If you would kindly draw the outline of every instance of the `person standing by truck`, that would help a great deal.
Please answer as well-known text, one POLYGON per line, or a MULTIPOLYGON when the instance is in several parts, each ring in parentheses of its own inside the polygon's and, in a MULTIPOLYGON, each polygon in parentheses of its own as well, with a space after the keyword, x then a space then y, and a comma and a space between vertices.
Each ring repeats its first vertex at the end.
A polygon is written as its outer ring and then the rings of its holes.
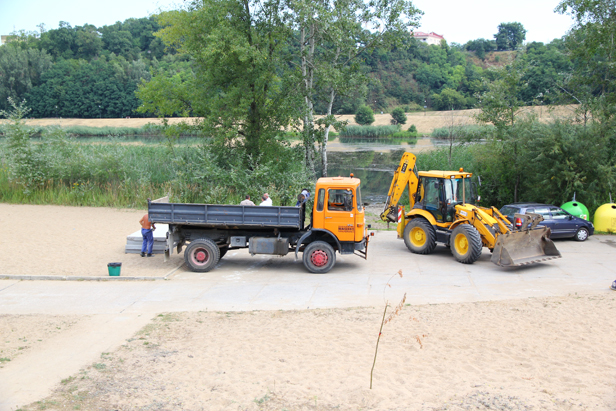
POLYGON ((153 230, 155 230, 155 225, 150 222, 148 214, 145 214, 139 222, 142 228, 141 232, 143 239, 142 247, 141 252, 141 257, 152 257, 153 245, 154 240, 153 235, 153 230))

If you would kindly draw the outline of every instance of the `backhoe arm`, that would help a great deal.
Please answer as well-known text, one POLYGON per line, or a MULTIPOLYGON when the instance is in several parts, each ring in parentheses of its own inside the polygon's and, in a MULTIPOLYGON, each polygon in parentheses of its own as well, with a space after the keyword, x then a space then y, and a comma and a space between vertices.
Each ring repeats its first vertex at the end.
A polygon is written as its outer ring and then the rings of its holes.
POLYGON ((406 187, 409 186, 409 193, 410 207, 412 208, 415 202, 414 196, 418 186, 418 177, 416 169, 416 156, 411 153, 404 153, 399 165, 394 174, 384 209, 380 216, 383 221, 397 222, 398 214, 397 206, 406 187))

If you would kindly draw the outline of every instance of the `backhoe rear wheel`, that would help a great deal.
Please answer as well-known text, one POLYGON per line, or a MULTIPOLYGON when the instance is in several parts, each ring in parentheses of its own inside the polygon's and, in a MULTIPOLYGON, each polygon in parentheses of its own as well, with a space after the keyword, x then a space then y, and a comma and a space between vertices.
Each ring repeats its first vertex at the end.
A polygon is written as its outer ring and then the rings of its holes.
POLYGON ((450 239, 451 251, 457 261, 466 264, 472 264, 480 257, 482 250, 482 243, 480 235, 476 228, 469 224, 461 224, 453 230, 450 239))
POLYGON ((419 254, 431 254, 436 246, 436 233, 434 228, 428 221, 423 218, 414 218, 405 226, 404 235, 404 241, 407 247, 411 252, 419 254))

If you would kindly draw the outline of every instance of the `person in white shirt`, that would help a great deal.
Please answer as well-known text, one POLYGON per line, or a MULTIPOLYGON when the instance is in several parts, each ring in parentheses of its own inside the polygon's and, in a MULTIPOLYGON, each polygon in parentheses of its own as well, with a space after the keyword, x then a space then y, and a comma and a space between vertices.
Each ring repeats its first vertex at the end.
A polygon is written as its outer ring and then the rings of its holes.
POLYGON ((255 204, 250 200, 250 196, 248 195, 246 195, 244 200, 240 202, 240 205, 247 206, 255 206, 255 204))
POLYGON ((262 197, 262 199, 263 201, 258 205, 263 206, 272 206, 272 201, 268 194, 269 193, 264 193, 262 197))

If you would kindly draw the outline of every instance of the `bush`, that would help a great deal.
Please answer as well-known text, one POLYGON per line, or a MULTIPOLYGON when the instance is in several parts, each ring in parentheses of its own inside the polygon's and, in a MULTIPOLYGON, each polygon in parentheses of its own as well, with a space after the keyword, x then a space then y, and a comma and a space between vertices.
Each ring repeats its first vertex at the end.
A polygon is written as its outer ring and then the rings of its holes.
POLYGON ((357 124, 364 125, 368 125, 372 124, 375 120, 373 110, 369 107, 365 105, 363 105, 359 107, 355 116, 355 120, 357 124))
POLYGON ((405 113, 407 112, 411 112, 422 111, 424 107, 415 102, 412 102, 402 107, 403 108, 405 113))
POLYGON ((406 124, 407 118, 403 108, 402 107, 398 107, 393 110, 391 114, 392 118, 392 124, 406 124))
POLYGON ((414 124, 409 127, 408 131, 415 134, 416 137, 418 133, 417 130, 416 126, 414 124))

